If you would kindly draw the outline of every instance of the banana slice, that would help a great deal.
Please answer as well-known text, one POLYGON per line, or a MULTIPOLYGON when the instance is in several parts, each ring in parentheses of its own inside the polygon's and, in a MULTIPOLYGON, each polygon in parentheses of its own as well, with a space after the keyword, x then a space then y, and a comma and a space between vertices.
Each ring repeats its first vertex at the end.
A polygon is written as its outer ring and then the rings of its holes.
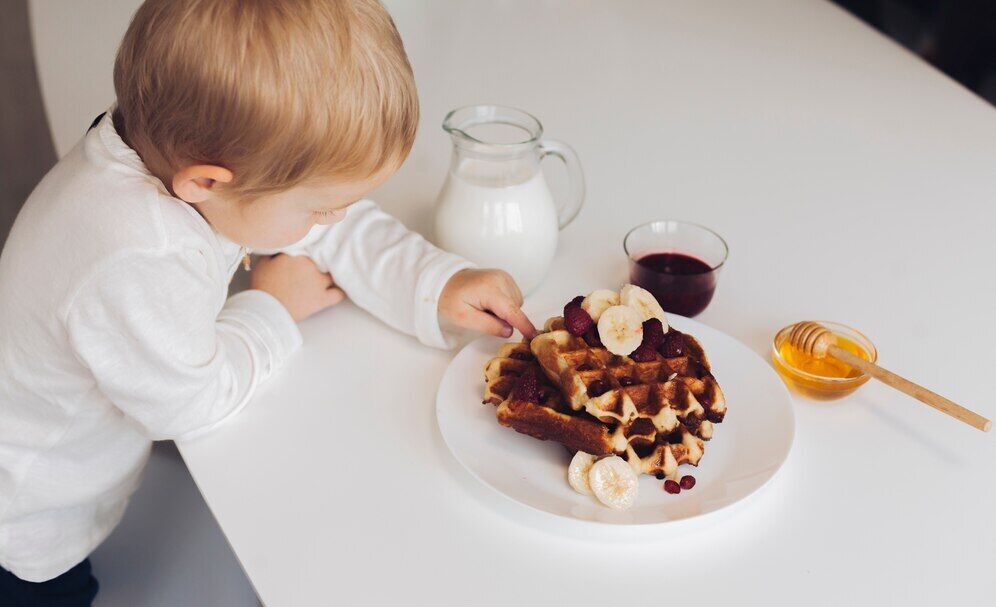
POLYGON ((591 317, 597 323, 601 315, 606 309, 612 306, 620 304, 620 295, 614 291, 606 289, 600 289, 592 292, 582 301, 581 306, 591 317))
POLYGON ((615 305, 607 308, 601 315, 597 325, 599 336, 604 346, 612 353, 618 355, 629 355, 641 344, 643 337, 643 318, 640 312, 630 306, 622 305, 615 305))
POLYGON ((648 291, 635 285, 629 284, 623 286, 620 292, 620 300, 622 305, 630 306, 638 311, 642 317, 643 322, 652 318, 656 318, 661 321, 665 333, 669 327, 664 311, 654 296, 648 291))
POLYGON ((589 484, 597 499, 605 505, 614 509, 624 510, 628 509, 634 504, 638 494, 638 477, 629 464, 619 456, 611 456, 597 461, 592 465, 589 477, 589 484))
POLYGON ((595 461, 595 456, 582 451, 578 451, 572 459, 568 469, 568 481, 571 487, 579 493, 586 495, 593 495, 588 479, 591 468, 595 461))

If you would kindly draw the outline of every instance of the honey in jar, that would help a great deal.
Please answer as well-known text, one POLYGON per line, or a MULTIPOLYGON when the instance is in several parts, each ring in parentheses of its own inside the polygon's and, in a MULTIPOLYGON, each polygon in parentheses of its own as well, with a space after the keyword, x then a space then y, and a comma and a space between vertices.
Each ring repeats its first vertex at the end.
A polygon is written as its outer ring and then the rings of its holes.
MULTIPOLYGON (((829 356, 819 359, 805 353, 792 346, 787 338, 791 325, 782 330, 777 334, 773 344, 772 360, 776 369, 783 378, 801 393, 810 397, 823 400, 839 398, 852 392, 867 381, 869 377, 860 371, 829 356)), ((877 354, 873 345, 864 335, 846 326, 823 322, 836 334, 837 346, 850 352, 865 360, 875 362, 877 354)))

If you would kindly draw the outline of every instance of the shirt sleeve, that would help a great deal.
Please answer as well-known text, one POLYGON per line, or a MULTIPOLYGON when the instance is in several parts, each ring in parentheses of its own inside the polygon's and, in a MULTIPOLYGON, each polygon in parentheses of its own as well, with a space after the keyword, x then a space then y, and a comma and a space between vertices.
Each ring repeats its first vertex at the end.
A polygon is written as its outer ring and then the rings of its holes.
POLYGON ((262 291, 249 290, 225 300, 223 292, 208 274, 203 256, 195 250, 137 254, 119 259, 85 282, 66 311, 66 329, 77 357, 92 371, 98 389, 122 412, 137 422, 151 439, 193 439, 229 419, 247 403, 257 385, 271 375, 302 342, 298 328, 280 302, 262 291))
POLYGON ((438 302, 441 291, 452 275, 473 265, 460 257, 437 248, 420 235, 407 229, 401 222, 379 209, 372 201, 362 200, 349 207, 345 220, 330 226, 317 226, 300 242, 279 252, 310 256, 322 271, 329 272, 339 287, 359 306, 396 329, 416 336, 423 344, 440 348, 452 347, 453 340, 441 330, 438 312, 438 302))

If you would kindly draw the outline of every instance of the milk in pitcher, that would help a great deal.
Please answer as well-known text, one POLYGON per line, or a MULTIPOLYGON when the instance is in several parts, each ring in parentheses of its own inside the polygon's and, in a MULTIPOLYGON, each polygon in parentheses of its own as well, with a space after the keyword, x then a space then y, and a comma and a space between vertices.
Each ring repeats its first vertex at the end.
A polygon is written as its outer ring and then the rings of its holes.
POLYGON ((499 267, 509 272, 524 293, 528 293, 542 281, 552 261, 557 245, 558 221, 555 204, 542 172, 520 160, 498 162, 464 158, 460 160, 440 192, 435 226, 437 243, 444 248, 474 261, 483 267, 499 267))
POLYGON ((524 295, 537 287, 546 275, 557 248, 558 232, 576 216, 583 203, 585 193, 583 174, 576 153, 566 144, 543 137, 543 126, 534 116, 514 108, 492 105, 480 105, 454 109, 444 119, 443 128, 451 137, 453 151, 446 180, 438 196, 435 217, 436 243, 482 266, 506 270, 516 281, 524 295), (561 159, 568 172, 569 194, 560 205, 556 205, 541 170, 541 161, 549 156, 561 159))

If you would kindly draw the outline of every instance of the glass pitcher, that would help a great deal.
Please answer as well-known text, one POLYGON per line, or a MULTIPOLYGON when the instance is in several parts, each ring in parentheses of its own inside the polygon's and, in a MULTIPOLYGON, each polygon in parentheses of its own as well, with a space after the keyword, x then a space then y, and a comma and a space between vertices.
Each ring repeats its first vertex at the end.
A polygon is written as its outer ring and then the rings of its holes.
POLYGON ((584 201, 585 187, 582 169, 576 153, 567 144, 543 138, 543 127, 535 117, 521 110, 493 105, 480 105, 455 109, 444 118, 443 128, 452 138, 453 152, 448 174, 437 199, 434 234, 439 245, 484 267, 496 267, 509 271, 525 295, 533 290, 545 277, 556 251, 558 232, 576 216, 584 201), (540 163, 549 154, 565 162, 569 179, 569 197, 561 205, 556 204, 545 181, 540 163))

